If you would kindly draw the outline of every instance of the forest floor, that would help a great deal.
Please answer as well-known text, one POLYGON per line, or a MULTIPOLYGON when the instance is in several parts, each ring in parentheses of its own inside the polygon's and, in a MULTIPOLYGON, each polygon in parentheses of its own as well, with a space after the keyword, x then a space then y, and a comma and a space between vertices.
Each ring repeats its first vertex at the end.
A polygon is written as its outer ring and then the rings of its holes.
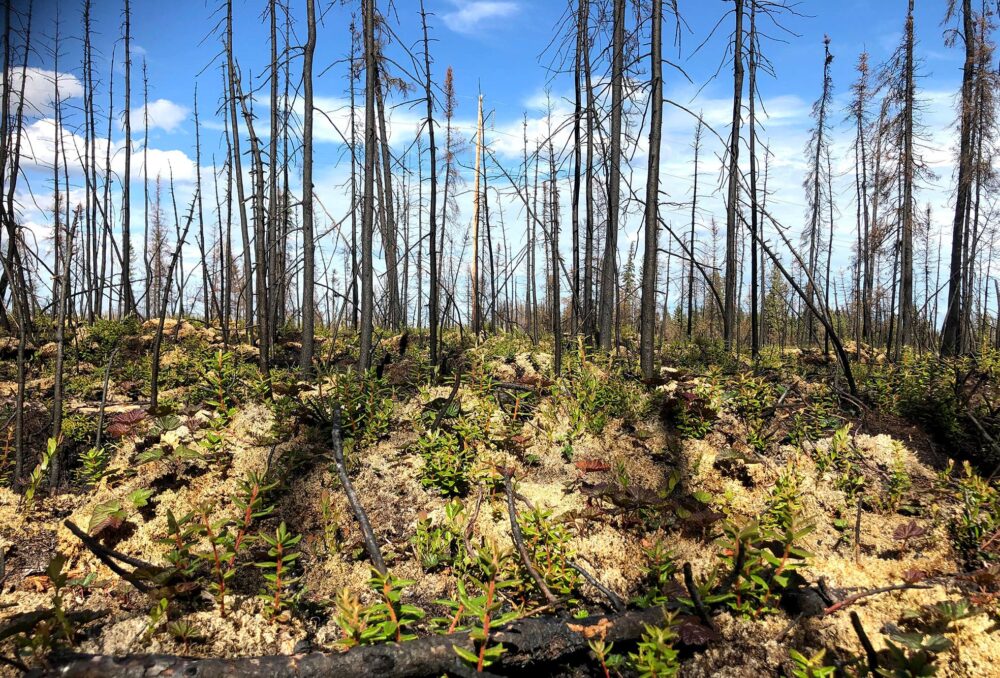
MULTIPOLYGON (((920 664, 932 664, 940 676, 989 676, 1000 666, 1000 570, 995 564, 1000 516, 996 487, 948 459, 949 447, 887 408, 854 405, 819 354, 786 351, 756 371, 736 361, 720 368, 694 343, 667 353, 660 379, 646 383, 629 371, 630 361, 573 350, 564 357, 563 376, 553 375, 551 354, 522 336, 498 336, 450 357, 435 385, 425 351, 398 337, 381 342, 379 375, 351 372, 350 336, 319 341, 325 367, 315 381, 298 382, 291 367, 299 344, 289 339, 277 345, 269 400, 251 346, 222 347, 219 331, 168 320, 161 375, 161 412, 147 414, 150 327, 79 329, 67 364, 67 422, 60 446, 71 482, 54 495, 42 483, 32 503, 7 486, 0 487, 0 653, 32 667, 55 666, 65 651, 102 655, 153 653, 207 657, 286 655, 369 643, 484 626, 467 610, 492 591, 494 619, 539 615, 583 616, 614 612, 614 600, 582 577, 576 564, 631 607, 663 604, 674 613, 668 649, 647 638, 562 658, 538 671, 577 675, 634 674, 655 661, 678 662, 683 676, 825 675, 820 667, 860 676, 872 665, 850 615, 855 613, 887 675, 920 675, 920 664), (335 468, 330 436, 333 404, 342 406, 347 469, 393 580, 372 585, 371 560, 335 468), (504 482, 508 477, 528 557, 558 603, 549 603, 515 548, 504 482), (96 557, 107 548, 132 559, 142 592, 96 557), (302 540, 285 540, 284 575, 271 580, 275 532, 282 523, 302 540), (101 612, 95 621, 52 616, 26 628, 12 628, 27 612, 101 612), (95 447, 105 365, 115 346, 100 449, 95 447), (89 548, 65 523, 90 535, 97 548, 89 548), (387 606, 402 624, 385 627, 387 606), (688 563, 697 596, 685 581, 688 563), (883 586, 894 589, 850 599, 883 586)), ((26 416, 33 449, 42 447, 52 386, 52 347, 34 350, 26 416)), ((0 363, 0 400, 13 403, 12 360, 0 363)))

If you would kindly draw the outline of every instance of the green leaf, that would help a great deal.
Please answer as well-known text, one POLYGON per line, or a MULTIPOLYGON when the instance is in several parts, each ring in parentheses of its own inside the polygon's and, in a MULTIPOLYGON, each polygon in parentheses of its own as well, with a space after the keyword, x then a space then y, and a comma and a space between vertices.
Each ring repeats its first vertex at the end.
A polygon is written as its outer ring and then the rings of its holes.
POLYGON ((149 498, 154 494, 154 490, 150 489, 139 489, 129 494, 128 499, 134 508, 138 509, 148 505, 149 498))
POLYGON ((176 458, 184 460, 200 459, 204 459, 204 456, 192 448, 184 444, 180 444, 174 449, 173 454, 176 458))
POLYGON ((478 656, 472 652, 456 645, 452 646, 458 656, 465 661, 478 666, 478 656))
POLYGON ((162 448, 151 448, 153 449, 146 450, 136 455, 136 463, 141 465, 147 463, 160 460, 165 456, 165 450, 162 448))

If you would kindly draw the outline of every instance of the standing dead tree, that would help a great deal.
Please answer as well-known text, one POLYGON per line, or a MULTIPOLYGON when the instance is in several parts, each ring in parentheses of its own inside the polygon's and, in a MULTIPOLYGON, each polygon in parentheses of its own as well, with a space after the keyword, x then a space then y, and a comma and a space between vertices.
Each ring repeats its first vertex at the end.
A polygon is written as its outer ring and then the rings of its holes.
POLYGON ((654 358, 653 354, 655 334, 658 228, 658 207, 660 148, 663 108, 662 51, 661 41, 663 0, 653 0, 651 20, 650 89, 651 108, 645 210, 645 230, 641 293, 640 340, 640 368, 645 378, 650 379, 654 376, 654 358))
MULTIPOLYGON (((150 382, 150 391, 151 395, 149 410, 155 413, 158 407, 158 397, 159 393, 158 382, 160 363, 160 353, 170 294, 170 284, 165 287, 158 312, 158 322, 152 348, 150 382)), ((166 280, 171 280, 181 255, 186 238, 193 220, 198 193, 197 191, 189 207, 188 214, 183 229, 179 232, 179 236, 166 271, 166 280)))
POLYGON ((375 0, 362 0, 365 73, 365 137, 364 182, 362 212, 361 300, 360 341, 358 364, 359 371, 366 371, 370 365, 373 332, 374 288, 372 241, 374 233, 374 203, 376 135, 375 106, 376 73, 377 63, 375 41, 375 0))
POLYGON ((733 110, 730 137, 727 150, 728 162, 728 185, 726 215, 725 293, 723 319, 723 337, 725 349, 730 352, 734 347, 738 307, 737 292, 738 263, 737 256, 737 220, 739 208, 739 153, 744 71, 743 60, 743 21, 745 0, 735 0, 735 27, 733 35, 733 110))
POLYGON ((615 300, 617 288, 617 241, 619 226, 623 101, 625 33, 625 0, 614 0, 612 52, 612 97, 610 117, 610 133, 608 163, 607 209, 604 250, 601 272, 598 334, 599 346, 605 350, 611 350, 613 342, 613 320, 615 313, 615 300))
POLYGON ((304 371, 309 371, 312 366, 314 344, 315 293, 314 288, 315 271, 313 199, 313 61, 316 44, 315 0, 306 0, 307 18, 307 38, 303 54, 303 94, 304 100, 302 146, 302 183, 303 187, 302 210, 303 256, 302 319, 302 346, 300 356, 300 368, 304 371))

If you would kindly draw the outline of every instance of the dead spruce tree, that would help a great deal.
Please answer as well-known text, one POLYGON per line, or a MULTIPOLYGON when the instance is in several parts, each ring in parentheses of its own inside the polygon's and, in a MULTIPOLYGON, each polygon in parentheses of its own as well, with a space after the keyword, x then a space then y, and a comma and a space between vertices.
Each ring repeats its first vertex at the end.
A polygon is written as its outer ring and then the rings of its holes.
POLYGON ((642 270, 640 334, 640 368, 645 378, 650 379, 654 376, 654 358, 653 354, 655 334, 657 261, 660 146, 663 108, 662 55, 661 39, 663 0, 653 0, 651 19, 650 58, 650 87, 651 111, 649 137, 648 166, 646 187, 644 252, 642 270))

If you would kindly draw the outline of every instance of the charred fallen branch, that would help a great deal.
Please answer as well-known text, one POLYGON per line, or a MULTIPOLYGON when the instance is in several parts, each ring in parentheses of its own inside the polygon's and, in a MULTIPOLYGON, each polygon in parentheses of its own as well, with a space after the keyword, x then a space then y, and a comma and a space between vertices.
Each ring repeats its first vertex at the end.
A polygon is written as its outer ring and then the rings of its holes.
POLYGON ((388 572, 368 517, 354 489, 348 474, 344 459, 341 435, 341 411, 339 405, 334 408, 332 427, 332 444, 335 463, 338 475, 349 503, 355 515, 362 533, 366 550, 373 565, 380 574, 384 575, 388 572))
POLYGON ((508 511, 513 539, 518 553, 524 566, 534 582, 546 599, 549 606, 557 605, 557 600, 541 576, 533 566, 526 548, 520 528, 517 521, 511 475, 504 473, 504 483, 507 500, 508 511))
POLYGON ((102 545, 95 539, 82 530, 71 521, 67 519, 64 523, 65 527, 75 536, 104 564, 112 571, 139 591, 143 593, 148 593, 154 588, 149 582, 143 579, 154 573, 162 572, 162 569, 138 559, 133 558, 102 545), (133 566, 135 570, 131 572, 122 567, 121 563, 133 566))
MULTIPOLYGON (((56 659, 53 671, 33 674, 70 677, 138 678, 148 676, 181 675, 191 678, 265 678, 378 675, 382 678, 413 678, 466 672, 453 646, 470 648, 474 644, 468 633, 425 637, 400 644, 390 643, 358 647, 344 653, 316 652, 296 655, 205 659, 163 655, 134 655, 119 657, 96 655, 74 655, 56 659)), ((547 617, 520 620, 491 633, 491 640, 503 644, 507 650, 490 669, 501 673, 556 664, 588 649, 588 641, 603 638, 606 642, 625 643, 639 639, 646 625, 657 625, 664 621, 663 608, 656 607, 608 616, 594 616, 578 620, 547 617)))

